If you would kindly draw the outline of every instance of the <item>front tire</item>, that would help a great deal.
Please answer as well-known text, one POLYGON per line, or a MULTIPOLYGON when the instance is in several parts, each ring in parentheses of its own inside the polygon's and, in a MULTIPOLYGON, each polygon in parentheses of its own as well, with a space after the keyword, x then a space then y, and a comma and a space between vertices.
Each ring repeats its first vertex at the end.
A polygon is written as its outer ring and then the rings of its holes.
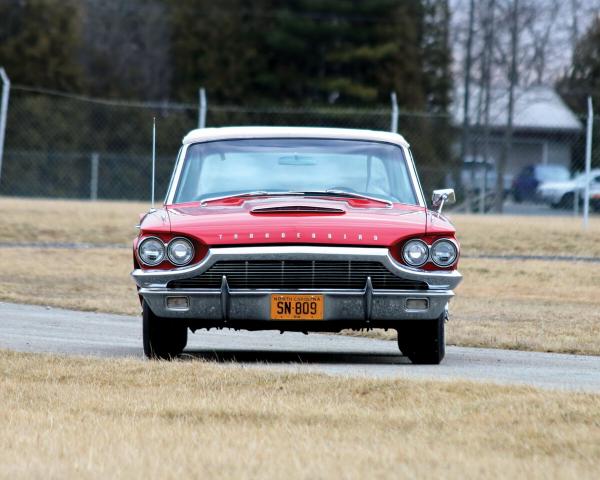
POLYGON ((165 359, 169 360, 182 353, 187 343, 188 330, 187 326, 177 319, 169 319, 156 316, 151 310, 145 300, 143 303, 143 344, 144 354, 151 359, 165 359))
POLYGON ((401 353, 409 358, 413 364, 440 364, 445 355, 445 324, 446 314, 442 314, 438 319, 428 320, 410 320, 401 322, 397 329, 398 335, 398 345, 401 353))

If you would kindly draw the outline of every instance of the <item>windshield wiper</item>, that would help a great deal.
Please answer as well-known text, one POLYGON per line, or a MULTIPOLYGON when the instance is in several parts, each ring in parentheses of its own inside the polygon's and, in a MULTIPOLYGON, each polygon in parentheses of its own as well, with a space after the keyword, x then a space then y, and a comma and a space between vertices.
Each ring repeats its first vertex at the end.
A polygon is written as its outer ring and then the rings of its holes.
POLYGON ((389 200, 377 197, 340 189, 326 189, 328 190, 306 191, 264 191, 262 190, 237 193, 212 197, 201 200, 201 204, 204 205, 209 202, 233 198, 247 197, 268 196, 322 196, 345 197, 370 200, 386 204, 389 208, 393 206, 393 202, 389 200))
POLYGON ((287 192, 293 194, 309 196, 323 196, 346 197, 370 200, 387 204, 389 208, 393 206, 393 202, 389 200, 378 197, 372 196, 367 195, 355 192, 345 190, 341 189, 329 189, 321 191, 307 191, 287 192))
POLYGON ((275 191, 265 191, 260 190, 256 191, 252 191, 230 194, 226 194, 207 198, 199 200, 203 205, 210 202, 232 198, 248 197, 267 196, 274 196, 303 195, 299 192, 275 191))

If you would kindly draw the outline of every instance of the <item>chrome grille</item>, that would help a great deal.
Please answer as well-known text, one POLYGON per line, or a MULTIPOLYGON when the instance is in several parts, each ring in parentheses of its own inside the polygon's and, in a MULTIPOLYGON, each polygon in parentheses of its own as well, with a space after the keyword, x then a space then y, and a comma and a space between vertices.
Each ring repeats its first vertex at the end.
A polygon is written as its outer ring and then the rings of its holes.
POLYGON ((249 261, 220 261, 211 266, 207 271, 193 278, 170 281, 167 288, 179 289, 202 288, 220 289, 223 275, 227 277, 228 286, 232 289, 364 289, 369 276, 374 289, 415 290, 427 289, 428 285, 424 282, 406 279, 396 276, 380 263, 367 261, 273 260, 251 260, 249 261))

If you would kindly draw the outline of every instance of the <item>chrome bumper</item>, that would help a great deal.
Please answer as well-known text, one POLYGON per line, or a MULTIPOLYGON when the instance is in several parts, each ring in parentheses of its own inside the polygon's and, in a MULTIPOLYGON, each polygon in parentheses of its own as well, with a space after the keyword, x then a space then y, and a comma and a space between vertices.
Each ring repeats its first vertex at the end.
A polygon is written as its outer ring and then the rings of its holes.
POLYGON ((368 322, 375 321, 394 321, 406 319, 430 319, 439 317, 444 311, 449 300, 454 295, 453 290, 463 277, 456 271, 443 271, 429 272, 410 269, 395 261, 386 248, 329 247, 307 246, 276 246, 272 247, 236 247, 211 249, 202 262, 193 266, 169 270, 134 270, 132 275, 139 288, 139 292, 155 314, 162 317, 226 322, 231 321, 270 321, 270 294, 293 293, 318 293, 324 295, 324 321, 368 322), (399 277, 427 282, 428 290, 374 290, 369 277, 363 289, 297 290, 261 290, 230 289, 224 276, 220 289, 167 289, 168 282, 194 277, 204 272, 219 260, 268 260, 272 259, 299 260, 369 260, 379 262, 399 277), (188 297, 188 308, 167 308, 168 296, 188 297), (407 301, 411 299, 427 299, 427 307, 417 310, 407 307, 407 301))

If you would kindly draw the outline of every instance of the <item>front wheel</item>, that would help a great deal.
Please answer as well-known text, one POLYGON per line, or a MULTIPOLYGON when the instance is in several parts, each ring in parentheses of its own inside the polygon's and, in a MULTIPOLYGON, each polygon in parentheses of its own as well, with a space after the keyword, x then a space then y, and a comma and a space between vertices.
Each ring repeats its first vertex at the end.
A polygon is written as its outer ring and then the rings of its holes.
POLYGON ((440 364, 445 355, 445 325, 446 314, 442 314, 438 319, 428 320, 410 320, 401 322, 397 328, 398 338, 398 345, 402 354, 408 357, 413 364, 440 364))
POLYGON ((145 356, 152 359, 172 359, 181 353, 187 344, 187 339, 188 331, 187 326, 177 319, 169 319, 156 316, 151 310, 145 300, 143 303, 143 347, 145 356))

